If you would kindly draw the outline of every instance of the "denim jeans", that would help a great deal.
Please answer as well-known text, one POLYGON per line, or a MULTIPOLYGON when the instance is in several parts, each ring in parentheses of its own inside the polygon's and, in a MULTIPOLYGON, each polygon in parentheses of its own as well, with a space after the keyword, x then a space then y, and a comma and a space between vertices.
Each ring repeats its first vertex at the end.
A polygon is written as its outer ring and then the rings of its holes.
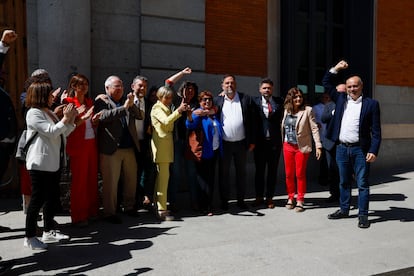
POLYGON ((340 179, 340 208, 343 213, 348 213, 350 208, 353 176, 354 175, 358 190, 358 200, 359 216, 364 216, 368 215, 369 201, 369 185, 368 181, 369 171, 369 163, 366 162, 366 155, 359 146, 354 146, 348 147, 339 143, 336 149, 336 159, 339 171, 340 179))

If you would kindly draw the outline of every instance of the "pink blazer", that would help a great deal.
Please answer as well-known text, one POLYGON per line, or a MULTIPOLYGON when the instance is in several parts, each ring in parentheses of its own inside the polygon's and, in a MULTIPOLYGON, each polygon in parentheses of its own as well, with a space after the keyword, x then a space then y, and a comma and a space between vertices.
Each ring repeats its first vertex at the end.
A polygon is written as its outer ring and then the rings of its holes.
MULTIPOLYGON (((322 148, 322 145, 320 139, 318 126, 316 122, 314 114, 311 107, 307 106, 306 105, 305 110, 302 110, 297 113, 296 132, 297 139, 299 150, 304 153, 308 153, 312 151, 312 137, 315 144, 316 148, 322 148)), ((285 109, 281 127, 282 137, 281 137, 284 142, 285 134, 284 125, 287 114, 288 114, 285 109)))

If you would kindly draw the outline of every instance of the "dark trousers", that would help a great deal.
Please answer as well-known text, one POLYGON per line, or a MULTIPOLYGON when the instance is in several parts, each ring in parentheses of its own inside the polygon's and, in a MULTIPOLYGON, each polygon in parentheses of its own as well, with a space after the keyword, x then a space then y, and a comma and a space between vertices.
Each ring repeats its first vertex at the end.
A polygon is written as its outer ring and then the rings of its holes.
POLYGON ((149 197, 151 201, 153 200, 156 172, 156 166, 152 159, 150 148, 150 141, 146 139, 144 140, 140 140, 140 152, 135 151, 137 162, 137 181, 136 198, 136 202, 137 206, 141 206, 144 196, 149 197))
POLYGON ((328 172, 329 188, 331 196, 339 199, 339 176, 338 167, 336 161, 336 147, 334 147, 330 150, 328 150, 324 149, 324 153, 326 154, 326 158, 328 167, 328 172))
POLYGON ((265 194, 265 186, 266 188, 266 199, 272 199, 274 195, 277 178, 277 173, 278 167, 281 151, 281 145, 274 145, 271 140, 267 140, 256 144, 254 151, 254 158, 256 170, 255 171, 255 186, 256 198, 262 198, 265 194), (267 176, 265 173, 267 167, 267 176))
POLYGON ((0 142, 0 183, 2 183, 1 181, 3 177, 3 176, 7 170, 10 158, 13 153, 14 149, 14 143, 6 143, 0 142))
POLYGON ((29 238, 36 236, 37 219, 41 208, 43 207, 44 231, 48 232, 54 228, 54 218, 58 204, 59 206, 60 198, 56 197, 59 192, 60 170, 56 172, 47 172, 45 171, 29 170, 32 184, 32 193, 30 202, 27 210, 25 236, 29 238))
POLYGON ((223 204, 229 200, 230 192, 230 168, 232 160, 234 159, 235 170, 236 180, 236 188, 237 200, 240 202, 244 201, 245 194, 246 178, 246 171, 247 151, 246 147, 245 140, 234 142, 223 141, 223 155, 219 163, 219 183, 220 197, 223 204))
POLYGON ((196 166, 197 182, 200 188, 199 195, 199 206, 201 211, 212 211, 212 204, 214 191, 215 173, 216 162, 218 158, 219 154, 219 150, 216 150, 213 157, 210 159, 203 159, 199 162, 195 162, 196 166))

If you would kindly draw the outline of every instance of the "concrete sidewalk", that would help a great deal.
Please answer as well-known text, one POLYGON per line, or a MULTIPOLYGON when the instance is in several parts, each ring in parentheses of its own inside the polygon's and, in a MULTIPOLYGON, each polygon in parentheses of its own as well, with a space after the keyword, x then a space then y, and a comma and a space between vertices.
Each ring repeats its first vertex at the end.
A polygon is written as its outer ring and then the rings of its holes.
POLYGON ((15 259, 17 264, 9 275, 205 275, 371 275, 393 271, 390 275, 414 275, 414 171, 375 180, 371 190, 370 219, 372 226, 368 229, 358 229, 357 224, 357 210, 351 210, 351 218, 334 221, 327 219, 327 215, 338 208, 333 205, 325 205, 324 200, 330 195, 326 191, 309 192, 306 197, 306 212, 296 213, 283 208, 286 196, 275 196, 277 207, 273 209, 251 209, 242 213, 232 204, 228 213, 214 215, 213 217, 199 216, 188 211, 181 211, 178 221, 160 223, 149 213, 142 213, 141 218, 122 217, 123 225, 113 225, 99 220, 82 229, 70 226, 70 216, 59 216, 55 219, 60 223, 62 232, 71 234, 71 242, 50 244, 48 251, 33 251, 23 247, 24 225, 25 217, 21 210, 19 199, 0 199, 0 224, 11 229, 0 233, 0 255, 4 260, 15 259))

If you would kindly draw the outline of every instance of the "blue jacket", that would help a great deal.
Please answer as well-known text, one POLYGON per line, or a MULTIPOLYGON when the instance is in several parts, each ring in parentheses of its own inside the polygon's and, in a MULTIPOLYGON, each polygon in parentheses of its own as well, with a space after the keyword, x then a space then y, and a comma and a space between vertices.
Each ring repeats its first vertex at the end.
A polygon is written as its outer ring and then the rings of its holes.
MULTIPOLYGON (((359 125, 359 140, 362 150, 366 153, 372 153, 378 156, 378 154, 381 142, 381 134, 380 111, 379 104, 376 100, 363 96, 359 125)), ((347 100, 347 93, 341 93, 337 91, 333 78, 335 78, 335 74, 333 74, 328 71, 325 75, 322 81, 324 86, 329 92, 332 100, 336 103, 335 112, 332 120, 333 122, 328 126, 326 137, 331 140, 337 142, 339 141, 339 136, 342 118, 347 100)))
MULTIPOLYGON (((191 130, 197 129, 201 126, 203 130, 204 135, 202 155, 202 159, 211 159, 214 155, 213 149, 213 145, 214 127, 212 121, 209 116, 198 116, 193 113, 192 116, 193 120, 191 123, 187 118, 186 123, 186 127, 191 130)), ((216 123, 219 136, 219 146, 220 154, 222 154, 222 136, 223 134, 221 125, 218 119, 214 115, 212 118, 216 123)))

